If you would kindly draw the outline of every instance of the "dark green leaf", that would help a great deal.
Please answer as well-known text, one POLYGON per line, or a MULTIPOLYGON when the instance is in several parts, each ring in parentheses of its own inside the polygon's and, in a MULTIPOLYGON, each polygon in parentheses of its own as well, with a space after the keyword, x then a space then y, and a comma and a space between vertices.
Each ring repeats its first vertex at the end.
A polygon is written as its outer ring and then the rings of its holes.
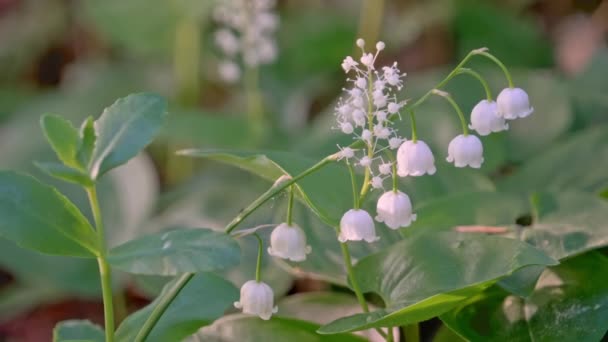
POLYGON ((333 322, 320 329, 321 333, 333 333, 353 331, 377 327, 406 325, 431 318, 449 310, 464 299, 482 291, 494 282, 520 268, 530 265, 553 265, 557 262, 528 244, 516 240, 492 236, 480 236, 450 232, 422 234, 402 241, 379 253, 367 257, 358 262, 355 267, 355 274, 362 291, 378 293, 384 300, 387 308, 367 314, 361 314, 344 318, 333 322))
POLYGON ((77 151, 80 144, 80 138, 78 132, 69 121, 59 116, 46 114, 41 117, 41 125, 44 133, 48 141, 60 160, 65 164, 72 167, 79 168, 80 165, 76 157, 77 151))
POLYGON ((191 228, 178 228, 172 230, 142 237, 113 248, 108 255, 108 259, 111 265, 126 272, 140 274, 169 276, 184 273, 190 273, 214 271, 223 269, 238 265, 240 258, 240 249, 238 243, 230 236, 224 233, 207 229, 191 228))
POLYGON ((49 162, 33 162, 40 170, 53 177, 69 182, 79 184, 85 187, 93 186, 94 182, 89 178, 89 175, 83 171, 76 169, 70 167, 59 163, 49 162))
POLYGON ((603 125, 579 133, 567 140, 555 146, 548 151, 532 159, 515 173, 500 183, 499 188, 510 191, 532 192, 542 190, 555 190, 560 191, 567 189, 590 191, 599 191, 608 185, 608 176, 605 171, 608 167, 608 126, 603 125))
POLYGON ((474 341, 600 341, 608 329, 608 259, 600 254, 593 252, 567 261, 560 265, 545 270, 530 297, 523 299, 494 288, 440 317, 448 326, 466 339, 474 341))
POLYGON ((73 342, 80 341, 105 342, 105 334, 101 327, 87 320, 69 320, 67 321, 62 321, 56 325, 53 331, 53 342, 73 342))
POLYGON ((44 253, 85 257, 95 257, 98 251, 98 246, 95 232, 89 223, 79 210, 65 197, 52 187, 44 185, 32 177, 8 171, 0 171, 0 236, 5 237, 24 247, 30 248, 44 253))
POLYGON ((362 342, 367 340, 363 338, 348 334, 341 334, 329 336, 324 336, 320 335, 315 332, 319 326, 313 323, 299 320, 278 317, 274 316, 271 320, 265 321, 258 318, 239 314, 227 316, 216 322, 212 325, 204 328, 187 341, 192 342, 196 341, 223 342, 248 342, 271 341, 312 342, 362 342))
MULTIPOLYGON (((195 332, 201 327, 207 325, 224 314, 224 311, 238 299, 238 290, 229 282, 211 273, 201 273, 194 276, 184 287, 159 320, 148 337, 148 341, 179 341, 195 332)), ((149 305, 127 317, 119 327, 116 333, 116 341, 121 342, 129 342, 133 341, 139 330, 158 303, 158 298, 149 305)), ((172 286, 174 282, 170 282, 165 288, 163 292, 172 286)))
POLYGON ((145 93, 138 93, 119 99, 112 105, 104 110, 101 116, 95 123, 97 138, 89 170, 92 179, 96 179, 109 170, 123 164, 132 158, 151 142, 160 129, 167 112, 167 103, 163 98, 157 95, 145 93))
MULTIPOLYGON (((352 194, 348 172, 342 165, 330 164, 320 170, 296 183, 300 198, 324 221, 331 226, 335 226, 343 215, 352 205, 352 194)), ((295 176, 315 164, 317 162, 294 153, 284 152, 253 152, 222 150, 187 150, 180 153, 184 155, 206 158, 218 161, 241 168, 273 182, 283 175, 295 176)))

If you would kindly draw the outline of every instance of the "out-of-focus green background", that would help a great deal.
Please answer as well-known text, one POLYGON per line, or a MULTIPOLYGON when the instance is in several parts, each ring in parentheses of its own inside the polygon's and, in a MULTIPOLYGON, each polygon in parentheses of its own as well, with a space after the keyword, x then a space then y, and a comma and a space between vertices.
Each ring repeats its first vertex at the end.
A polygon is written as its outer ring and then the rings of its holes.
MULTIPOLYGON (((152 91, 169 98, 171 115, 159 140, 143 155, 107 177, 100 193, 113 245, 178 221, 212 227, 221 226, 266 187, 248 174, 211 163, 194 162, 172 155, 175 150, 186 147, 291 150, 314 159, 335 151, 337 144, 349 141, 332 130, 333 108, 346 79, 339 64, 346 55, 356 54, 354 40, 360 36, 371 42, 382 39, 387 45, 379 63, 397 63, 407 74, 404 98, 414 98, 432 87, 461 58, 474 48, 486 47, 512 69, 516 84, 526 89, 536 110, 532 117, 512 123, 512 130, 484 139, 486 161, 480 174, 483 179, 497 180, 562 143, 608 121, 608 3, 597 0, 519 0, 499 1, 433 0, 387 0, 279 1, 277 7, 281 22, 277 37, 279 60, 259 70, 265 115, 269 123, 262 138, 253 136, 242 86, 222 84, 216 69, 222 57, 212 40, 215 24, 211 18, 212 0, 0 0, 0 168, 26 171, 50 181, 33 168, 32 160, 53 160, 37 122, 43 113, 58 113, 78 122, 90 115, 97 116, 117 98, 133 92, 152 91)), ((102 313, 96 267, 88 261, 44 256, 23 250, 0 239, 0 340, 46 341, 55 322, 78 316, 100 321, 102 313)), ((443 102, 431 101, 419 110, 419 134, 441 156, 459 127, 455 116, 443 102)), ((116 286, 123 289, 128 310, 142 305, 162 282, 152 279, 118 277, 116 286)), ((298 281, 270 263, 267 271, 277 293, 296 292, 328 286, 317 281, 298 281)), ((455 80, 448 88, 467 113, 483 95, 481 87, 467 78, 455 80)), ((593 165, 570 165, 573 176, 606 171, 606 140, 593 165)), ((485 75, 496 93, 506 84, 501 73, 492 65, 481 61, 470 64, 485 75)), ((84 195, 74 186, 53 182, 87 212, 84 195)), ((247 263, 227 276, 237 281, 251 276, 252 266, 247 263)), ((480 185, 480 181, 456 174, 449 182, 480 185)), ((430 200, 434 194, 426 192, 418 201, 430 200)), ((586 184, 595 191, 608 184, 586 184)), ((525 178, 534 186, 540 179, 525 178)), ((590 161, 595 146, 589 146, 590 161)))

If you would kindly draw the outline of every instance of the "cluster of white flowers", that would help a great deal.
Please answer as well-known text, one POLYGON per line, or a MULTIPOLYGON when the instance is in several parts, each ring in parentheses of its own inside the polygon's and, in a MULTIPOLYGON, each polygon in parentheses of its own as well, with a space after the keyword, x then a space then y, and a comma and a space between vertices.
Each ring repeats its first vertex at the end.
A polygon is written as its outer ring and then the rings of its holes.
POLYGON ((377 190, 383 188, 383 181, 392 175, 392 163, 384 161, 380 154, 385 149, 397 149, 401 144, 403 140, 392 127, 392 121, 388 119, 393 115, 400 115, 401 108, 405 105, 405 101, 399 101, 395 94, 403 88, 403 79, 406 75, 400 71, 396 63, 390 66, 385 66, 376 71, 375 63, 379 53, 386 47, 383 42, 377 42, 375 53, 365 52, 365 42, 360 38, 356 44, 362 51, 362 55, 358 62, 348 55, 341 65, 345 73, 354 75, 346 81, 352 85, 348 88, 344 89, 345 97, 340 99, 336 111, 337 128, 345 134, 352 135, 355 140, 361 140, 367 148, 358 150, 347 147, 341 148, 340 159, 344 159, 367 170, 371 176, 370 185, 377 190))
POLYGON ((279 24, 279 18, 273 11, 277 0, 221 0, 214 10, 214 19, 221 27, 214 35, 216 44, 225 56, 225 60, 218 67, 219 76, 227 82, 235 82, 239 80, 242 74, 239 59, 248 67, 252 67, 273 62, 277 58, 278 50, 274 37, 279 24))
MULTIPOLYGON (((409 140, 398 137, 390 126, 390 116, 396 114, 406 103, 396 101, 395 90, 400 90, 403 85, 402 79, 404 75, 397 68, 396 63, 389 67, 382 68, 383 73, 377 72, 374 63, 378 54, 386 46, 381 42, 377 43, 375 55, 365 52, 363 40, 359 39, 356 44, 364 51, 360 60, 362 67, 350 55, 343 60, 342 67, 347 73, 354 70, 357 77, 346 80, 354 86, 345 90, 349 97, 344 101, 340 101, 336 109, 338 127, 341 131, 365 142, 366 149, 362 150, 362 156, 358 157, 356 151, 349 147, 339 147, 338 159, 345 159, 349 164, 353 158, 357 160, 356 164, 368 169, 373 176, 370 181, 372 188, 383 188, 382 183, 383 179, 392 175, 392 163, 379 162, 378 173, 373 172, 372 161, 382 158, 376 155, 385 148, 378 142, 388 140, 388 148, 397 149, 396 168, 398 177, 433 175, 436 171, 434 156, 429 146, 423 141, 416 138, 409 140)), ((506 121, 526 117, 533 112, 528 96, 524 90, 510 87, 501 91, 496 102, 489 100, 482 100, 472 110, 470 128, 482 136, 508 129, 506 121)), ((376 221, 385 223, 391 230, 409 226, 416 219, 409 196, 396 189, 384 193, 378 200, 376 221)), ((483 144, 477 136, 468 134, 465 124, 463 134, 457 136, 449 143, 447 161, 458 167, 480 168, 483 162, 483 144)), ((362 209, 352 209, 343 214, 340 224, 339 242, 360 241, 372 242, 378 240, 374 223, 369 213, 362 209)), ((435 89, 434 94, 449 97, 447 93, 435 89)))

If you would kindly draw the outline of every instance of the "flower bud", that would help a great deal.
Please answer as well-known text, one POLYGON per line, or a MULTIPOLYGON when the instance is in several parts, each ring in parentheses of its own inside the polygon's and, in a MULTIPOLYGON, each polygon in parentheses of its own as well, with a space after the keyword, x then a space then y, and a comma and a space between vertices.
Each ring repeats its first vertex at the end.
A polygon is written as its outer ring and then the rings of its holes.
POLYGON ((411 202, 408 196, 400 191, 388 191, 380 197, 377 203, 377 212, 376 221, 385 223, 390 229, 396 229, 409 226, 411 222, 416 220, 416 215, 412 213, 412 207, 411 202))
POLYGON ((505 119, 498 115, 498 108, 495 101, 481 100, 473 109, 471 115, 471 124, 468 128, 475 130, 479 135, 484 136, 488 135, 493 132, 499 132, 508 129, 508 124, 505 123, 505 119))
POLYGON ((436 172, 436 168, 434 164, 434 157, 430 149, 426 143, 420 140, 414 142, 410 140, 403 142, 399 148, 397 154, 397 173, 400 177, 413 176, 421 176, 427 173, 431 175, 436 172))
POLYGON ((448 156, 446 160, 451 163, 453 162, 456 167, 462 167, 469 166, 473 168, 480 168, 484 160, 483 155, 483 147, 479 138, 473 135, 458 135, 449 143, 448 150, 448 156))
POLYGON ((270 241, 270 246, 268 249, 268 253, 272 256, 290 260, 296 262, 300 262, 306 260, 306 255, 311 252, 311 247, 306 244, 306 236, 303 230, 296 224, 289 225, 286 223, 282 223, 275 228, 271 234, 270 241))
POLYGON ((530 106, 528 94, 522 88, 504 88, 497 98, 498 114, 505 119, 509 120, 526 117, 532 113, 534 109, 530 106))
POLYGON ((378 240, 379 236, 376 236, 374 223, 372 217, 365 210, 359 209, 351 209, 344 214, 340 222, 340 232, 337 239, 341 242, 352 241, 359 241, 364 240, 371 243, 378 240))
POLYGON ((240 300, 233 305, 238 309, 242 309, 243 313, 248 314, 257 315, 264 320, 268 320, 271 318, 272 314, 278 312, 278 307, 274 306, 274 296, 272 288, 263 282, 258 282, 254 280, 249 280, 241 287, 240 294, 240 300))

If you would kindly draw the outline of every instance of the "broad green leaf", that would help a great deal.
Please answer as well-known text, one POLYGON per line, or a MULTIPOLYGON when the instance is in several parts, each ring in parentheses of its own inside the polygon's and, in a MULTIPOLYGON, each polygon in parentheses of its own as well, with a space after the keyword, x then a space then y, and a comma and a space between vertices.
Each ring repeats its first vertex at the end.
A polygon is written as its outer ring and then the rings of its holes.
POLYGON ((89 178, 89 175, 83 171, 59 163, 49 162, 33 162, 40 170, 53 177, 69 182, 79 184, 85 187, 93 186, 94 182, 89 178))
POLYGON ((480 236, 450 232, 438 232, 418 235, 404 240, 379 253, 364 258, 355 265, 355 275, 363 292, 374 292, 380 295, 386 304, 386 308, 374 312, 347 317, 333 322, 320 329, 321 333, 333 333, 353 331, 377 327, 405 325, 431 318, 449 310, 464 299, 482 291, 494 282, 520 268, 531 265, 553 265, 557 262, 540 251, 525 243, 516 240, 492 236, 480 236))
POLYGON ((48 141, 60 160, 66 165, 75 168, 79 168, 80 164, 76 157, 77 151, 80 144, 80 139, 78 131, 69 121, 59 116, 47 114, 42 116, 41 121, 42 129, 48 141))
POLYGON ((96 179, 109 170, 123 164, 132 158, 151 142, 160 129, 167 111, 167 103, 163 98, 157 95, 146 93, 138 93, 119 99, 112 105, 104 110, 101 116, 95 123, 97 138, 89 170, 92 179, 96 179))
POLYGON ((105 335, 103 329, 99 326, 87 320, 69 320, 67 321, 62 321, 56 325, 53 331, 53 342, 73 342, 80 341, 103 342, 105 341, 105 335))
MULTIPOLYGON (((201 327, 207 325, 224 314, 225 310, 238 299, 238 290, 229 282, 211 273, 201 273, 194 276, 183 288, 156 324, 148 338, 149 341, 179 341, 193 334, 201 327)), ((157 299, 142 309, 128 316, 121 324, 116 332, 116 342, 132 342, 142 326, 158 303, 160 298, 157 299)), ((175 283, 171 282, 164 287, 163 294, 175 283)))
MULTIPOLYGON (((332 226, 337 225, 341 217, 352 205, 352 192, 348 172, 342 165, 330 164, 296 183, 300 197, 323 221, 332 226)), ((200 157, 215 160, 244 169, 272 182, 284 175, 296 176, 317 162, 293 153, 272 151, 273 152, 252 152, 221 150, 186 150, 179 153, 195 157, 200 157)))
MULTIPOLYGON (((352 295, 336 292, 307 292, 288 296, 278 303, 279 311, 279 315, 282 317, 304 320, 323 325, 344 316, 361 312, 361 308, 356 298, 352 295)), ((383 340, 382 336, 374 329, 367 330, 355 333, 372 341, 379 341, 383 340)), ((397 336, 398 329, 394 332, 397 336)), ((370 305, 371 309, 375 308, 370 305)))
POLYGON ((411 227, 402 230, 403 234, 407 236, 411 234, 421 234, 441 230, 450 230, 457 226, 475 225, 494 226, 510 226, 515 224, 516 219, 530 211, 527 199, 523 196, 508 193, 488 192, 471 192, 457 194, 441 197, 435 200, 425 202, 414 208, 417 218, 411 227))
POLYGON ((340 334, 329 336, 324 336, 320 335, 315 332, 319 326, 314 323, 299 320, 273 316, 271 320, 265 321, 254 316, 250 316, 239 314, 227 316, 217 321, 212 325, 204 328, 187 340, 189 342, 199 341, 222 342, 248 342, 271 341, 312 342, 362 342, 368 340, 349 334, 340 334))
POLYGON ((168 231, 142 237, 113 248, 108 255, 108 259, 111 265, 129 273, 166 276, 190 273, 214 271, 232 267, 239 264, 240 259, 240 249, 238 243, 230 236, 224 233, 207 229, 193 228, 177 228, 168 231))
POLYGON ((80 130, 80 145, 77 153, 77 157, 82 166, 88 166, 92 156, 94 150, 96 139, 96 134, 94 125, 94 121, 93 117, 88 117, 82 124, 80 130))
POLYGON ((98 252, 98 245, 95 232, 87 220, 74 204, 52 187, 43 184, 32 177, 8 171, 0 171, 0 236, 5 237, 24 247, 36 250, 43 253, 87 257, 95 257, 98 252))
POLYGON ((608 329, 608 259, 598 253, 592 252, 569 260, 559 265, 545 270, 538 282, 532 295, 527 298, 519 298, 494 288, 474 298, 440 317, 444 323, 468 340, 479 341, 601 341, 608 329))
POLYGON ((565 141, 558 144, 546 152, 532 159, 521 167, 511 176, 506 178, 499 184, 499 188, 508 191, 533 192, 541 190, 554 190, 561 191, 566 189, 575 190, 581 190, 595 192, 605 188, 608 183, 608 177, 605 171, 608 167, 608 125, 602 125, 580 132, 565 141))
POLYGON ((577 192, 565 192, 561 193, 544 193, 539 195, 539 221, 528 227, 523 227, 519 233, 520 238, 542 250, 553 257, 559 260, 581 254, 590 250, 608 246, 608 202, 590 194, 577 192))

